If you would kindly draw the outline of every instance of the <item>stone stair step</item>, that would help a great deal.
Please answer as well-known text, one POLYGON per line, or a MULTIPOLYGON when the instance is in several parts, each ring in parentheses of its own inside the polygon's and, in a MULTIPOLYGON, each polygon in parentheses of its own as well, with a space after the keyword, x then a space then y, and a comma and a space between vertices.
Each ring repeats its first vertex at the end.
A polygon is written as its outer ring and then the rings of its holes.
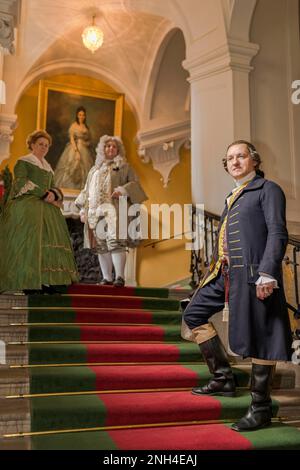
POLYGON ((11 308, 5 309, 7 308, 3 309, 0 309, 0 331, 2 326, 7 326, 11 324, 12 323, 27 323, 28 316, 27 309, 19 309, 11 308))
MULTIPOLYGON (((2 398, 0 401, 0 450, 1 448, 1 437, 5 434, 15 434, 19 432, 30 432, 30 399, 26 398, 8 399, 2 398)), ((278 415, 284 423, 293 425, 300 428, 300 389, 283 389, 281 390, 273 390, 272 394, 272 398, 279 402, 279 408, 278 415)))
POLYGON ((12 294, 1 294, 0 297, 0 311, 4 309, 9 309, 13 307, 21 307, 26 308, 27 306, 27 298, 25 295, 21 294, 14 295, 12 294))
POLYGON ((11 439, 4 439, 0 437, 0 452, 1 450, 10 451, 15 451, 20 450, 22 451, 31 450, 31 441, 30 437, 23 437, 11 439))
MULTIPOLYGON (((0 397, 4 397, 10 395, 29 394, 29 368, 11 368, 8 366, 0 366, 0 397)), ((295 388, 295 374, 293 370, 277 365, 276 372, 274 379, 274 390, 289 389, 291 390, 295 388)), ((249 382, 250 380, 251 364, 237 364, 234 366, 243 370, 249 374, 249 382)))
POLYGON ((6 325, 8 326, 1 325, 0 330, 0 340, 4 341, 5 343, 14 342, 23 342, 28 341, 28 330, 27 326, 20 326, 6 325))
POLYGON ((280 404, 280 407, 285 408, 283 407, 289 408, 300 407, 300 389, 279 389, 273 390, 272 395, 280 404))
POLYGON ((291 425, 295 427, 300 430, 300 391, 299 387, 294 389, 286 390, 283 389, 279 390, 274 390, 272 393, 272 397, 279 402, 279 409, 278 414, 281 418, 284 423, 291 425))
MULTIPOLYGON (((7 366, 0 366, 0 450, 27 450, 31 449, 30 438, 3 439, 3 434, 12 434, 30 431, 30 399, 23 398, 13 399, 4 398, 7 396, 29 394, 29 368, 10 368, 9 365, 28 364, 28 345, 16 345, 8 344, 6 351, 7 366)), ((274 380, 274 389, 271 396, 279 402, 279 410, 278 414, 284 422, 300 429, 300 388, 294 388, 300 385, 300 368, 288 363, 278 363, 274 380)), ((0 340, 7 342, 28 342, 28 330, 26 326, 13 326, 12 323, 26 323, 28 318, 27 305, 27 297, 23 295, 0 295, 0 340)), ((250 378, 251 368, 251 363, 238 357, 231 357, 234 366, 248 372, 250 378)), ((191 292, 173 289, 169 293, 169 299, 179 300, 186 297, 191 292)), ((216 322, 222 335, 226 335, 227 325, 222 322, 220 315, 216 322)))
POLYGON ((6 347, 6 364, 9 365, 28 364, 28 357, 29 355, 28 350, 28 346, 26 345, 12 345, 8 344, 6 347))
POLYGON ((0 398, 10 395, 29 394, 29 374, 28 369, 15 368, 11 368, 7 366, 0 366, 0 398))
POLYGON ((15 399, 10 399, 0 398, 0 437, 6 434, 30 432, 30 405, 29 400, 15 399))
MULTIPOLYGON (((295 389, 295 382, 296 378, 295 376, 295 372, 293 368, 287 368, 284 363, 278 362, 276 368, 273 384, 273 389, 295 389)), ((244 363, 239 362, 235 363, 234 362, 234 366, 248 373, 249 377, 249 381, 250 383, 251 370, 252 366, 251 363, 244 363)))
POLYGON ((178 289, 170 288, 169 291, 169 298, 179 300, 179 301, 189 297, 191 295, 192 291, 192 289, 178 289))

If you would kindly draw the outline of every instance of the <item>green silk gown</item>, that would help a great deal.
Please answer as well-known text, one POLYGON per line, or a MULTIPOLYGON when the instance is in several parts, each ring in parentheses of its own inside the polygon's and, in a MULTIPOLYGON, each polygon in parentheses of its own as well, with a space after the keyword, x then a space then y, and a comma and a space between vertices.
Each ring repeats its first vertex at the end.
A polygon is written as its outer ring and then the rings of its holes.
MULTIPOLYGON (((66 285, 79 280, 67 225, 60 209, 52 204, 45 202, 42 198, 48 190, 54 186, 53 179, 53 173, 49 165, 45 163, 46 170, 37 165, 30 162, 25 158, 19 159, 14 168, 14 181, 10 195, 0 219, 0 292, 28 289, 41 289, 42 284, 51 285, 66 285)), ((37 157, 30 156, 29 160, 33 160, 37 157)))

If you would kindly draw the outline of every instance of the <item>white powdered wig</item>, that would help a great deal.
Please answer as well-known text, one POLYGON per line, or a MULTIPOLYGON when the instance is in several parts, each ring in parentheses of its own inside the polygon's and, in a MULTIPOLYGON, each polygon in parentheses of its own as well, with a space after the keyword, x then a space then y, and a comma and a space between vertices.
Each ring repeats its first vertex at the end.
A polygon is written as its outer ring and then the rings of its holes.
POLYGON ((96 154, 95 167, 100 168, 105 160, 105 154, 104 150, 105 146, 108 141, 113 141, 117 143, 118 149, 118 154, 114 159, 114 163, 119 167, 123 166, 127 161, 126 159, 125 150, 123 143, 120 137, 116 136, 103 135, 100 139, 98 144, 96 148, 96 154))

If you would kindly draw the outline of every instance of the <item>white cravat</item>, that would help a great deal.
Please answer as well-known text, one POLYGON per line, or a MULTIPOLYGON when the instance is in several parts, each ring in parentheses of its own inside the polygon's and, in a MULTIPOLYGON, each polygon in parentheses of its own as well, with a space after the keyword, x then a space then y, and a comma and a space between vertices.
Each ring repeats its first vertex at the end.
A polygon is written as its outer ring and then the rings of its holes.
POLYGON ((229 197, 228 195, 227 202, 228 205, 231 195, 235 193, 240 187, 241 186, 248 181, 250 181, 254 178, 256 174, 255 171, 253 171, 249 173, 244 177, 238 180, 234 180, 235 184, 235 186, 232 190, 232 192, 229 197))
POLYGON ((233 190, 233 192, 237 190, 240 186, 244 184, 246 181, 251 180, 256 176, 256 173, 254 169, 253 171, 252 171, 242 178, 237 180, 233 180, 235 181, 235 186, 236 186, 233 190))

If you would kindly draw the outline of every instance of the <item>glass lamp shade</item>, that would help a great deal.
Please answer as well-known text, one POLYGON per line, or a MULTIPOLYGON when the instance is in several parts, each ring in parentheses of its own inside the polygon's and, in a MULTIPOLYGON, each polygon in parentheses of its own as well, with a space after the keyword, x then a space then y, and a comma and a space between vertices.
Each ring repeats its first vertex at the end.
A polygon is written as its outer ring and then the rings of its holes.
POLYGON ((103 38, 104 36, 102 30, 98 27, 94 25, 85 28, 82 34, 83 45, 93 53, 99 48, 102 46, 103 42, 103 38))

